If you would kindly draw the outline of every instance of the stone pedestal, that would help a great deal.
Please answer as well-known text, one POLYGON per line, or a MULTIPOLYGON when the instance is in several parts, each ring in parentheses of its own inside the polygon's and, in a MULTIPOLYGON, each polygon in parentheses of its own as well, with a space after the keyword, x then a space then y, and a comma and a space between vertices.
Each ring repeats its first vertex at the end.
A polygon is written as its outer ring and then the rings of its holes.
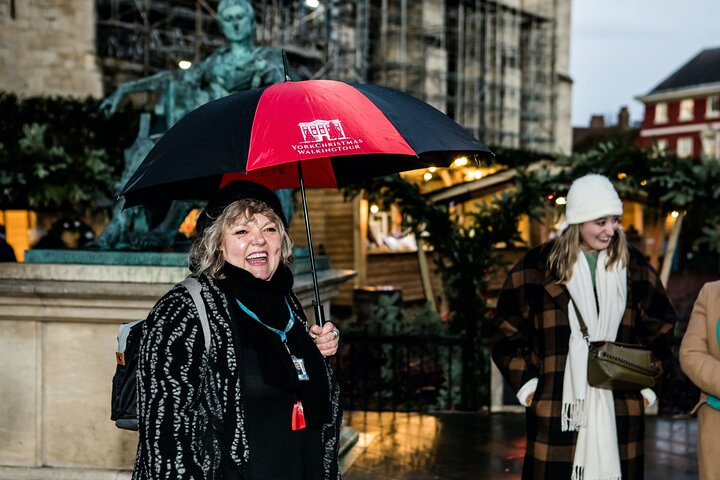
MULTIPOLYGON (((0 455, 0 467, 62 467, 109 470, 132 469, 137 441, 137 432, 118 430, 110 419, 111 382, 115 367, 114 355, 118 325, 124 322, 145 318, 151 307, 165 292, 189 273, 185 267, 119 266, 39 264, 0 264, 0 366, 0 455)), ((338 292, 340 285, 354 275, 353 271, 331 269, 319 272, 321 298, 327 303, 338 292)), ((296 275, 296 291, 310 317, 313 292, 310 275, 296 275)))

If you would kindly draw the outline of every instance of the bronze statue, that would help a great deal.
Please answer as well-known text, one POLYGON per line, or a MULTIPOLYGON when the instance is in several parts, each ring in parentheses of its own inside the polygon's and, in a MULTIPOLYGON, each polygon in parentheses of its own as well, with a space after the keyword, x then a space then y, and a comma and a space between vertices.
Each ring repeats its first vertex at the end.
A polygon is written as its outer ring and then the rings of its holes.
MULTIPOLYGON (((234 92, 265 86, 284 81, 285 77, 281 49, 256 46, 254 42, 255 25, 253 8, 248 0, 222 0, 217 8, 221 30, 229 45, 218 49, 206 59, 186 70, 166 70, 147 77, 125 83, 102 102, 100 108, 108 115, 114 114, 120 102, 127 94, 141 92, 154 92, 156 96, 153 114, 157 119, 153 124, 160 132, 150 133, 149 118, 142 120, 139 134, 134 144, 125 151, 125 166, 120 183, 120 188, 129 179, 160 136, 185 115, 199 106, 234 92)), ((160 222, 148 226, 148 216, 141 206, 123 210, 124 199, 119 199, 113 210, 113 217, 110 223, 94 242, 94 246, 103 249, 164 249, 171 245, 181 223, 195 203, 186 201, 174 201, 160 222)))

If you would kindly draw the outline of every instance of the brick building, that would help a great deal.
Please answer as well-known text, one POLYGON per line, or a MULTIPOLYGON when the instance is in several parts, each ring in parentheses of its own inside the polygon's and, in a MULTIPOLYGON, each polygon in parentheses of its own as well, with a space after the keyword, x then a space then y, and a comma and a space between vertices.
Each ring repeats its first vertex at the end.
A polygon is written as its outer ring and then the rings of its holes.
POLYGON ((703 50, 660 83, 647 94, 636 98, 645 104, 645 112, 638 142, 641 146, 669 150, 682 157, 720 158, 720 47, 703 50))

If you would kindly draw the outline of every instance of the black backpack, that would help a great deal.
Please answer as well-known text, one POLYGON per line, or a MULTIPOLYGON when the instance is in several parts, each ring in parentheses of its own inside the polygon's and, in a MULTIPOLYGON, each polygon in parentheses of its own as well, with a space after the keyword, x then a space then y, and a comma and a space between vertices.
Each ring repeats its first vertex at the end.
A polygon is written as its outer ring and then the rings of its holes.
MULTIPOLYGON (((140 347, 143 339, 142 332, 144 319, 120 325, 118 336, 118 347, 116 353, 116 371, 112 380, 111 420, 115 421, 117 428, 138 431, 137 405, 137 388, 136 379, 140 347)), ((200 295, 202 285, 194 278, 188 277, 181 284, 185 286, 191 295, 198 311, 205 341, 205 349, 209 351, 210 343, 210 333, 208 319, 204 303, 200 295)))

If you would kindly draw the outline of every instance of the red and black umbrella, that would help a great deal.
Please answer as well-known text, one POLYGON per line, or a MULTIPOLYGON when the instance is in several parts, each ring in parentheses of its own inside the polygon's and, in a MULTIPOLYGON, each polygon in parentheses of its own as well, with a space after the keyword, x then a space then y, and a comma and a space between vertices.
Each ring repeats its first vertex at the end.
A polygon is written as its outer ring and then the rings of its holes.
POLYGON ((163 135, 121 191, 126 207, 152 202, 158 199, 207 199, 225 184, 235 179, 253 180, 272 189, 301 187, 317 304, 319 300, 305 196, 305 187, 341 187, 365 179, 432 166, 446 167, 462 156, 477 161, 492 154, 489 149, 459 125, 437 109, 412 96, 396 90, 371 84, 352 84, 328 80, 310 80, 297 82, 286 82, 259 89, 236 93, 204 105, 189 113, 163 135))

